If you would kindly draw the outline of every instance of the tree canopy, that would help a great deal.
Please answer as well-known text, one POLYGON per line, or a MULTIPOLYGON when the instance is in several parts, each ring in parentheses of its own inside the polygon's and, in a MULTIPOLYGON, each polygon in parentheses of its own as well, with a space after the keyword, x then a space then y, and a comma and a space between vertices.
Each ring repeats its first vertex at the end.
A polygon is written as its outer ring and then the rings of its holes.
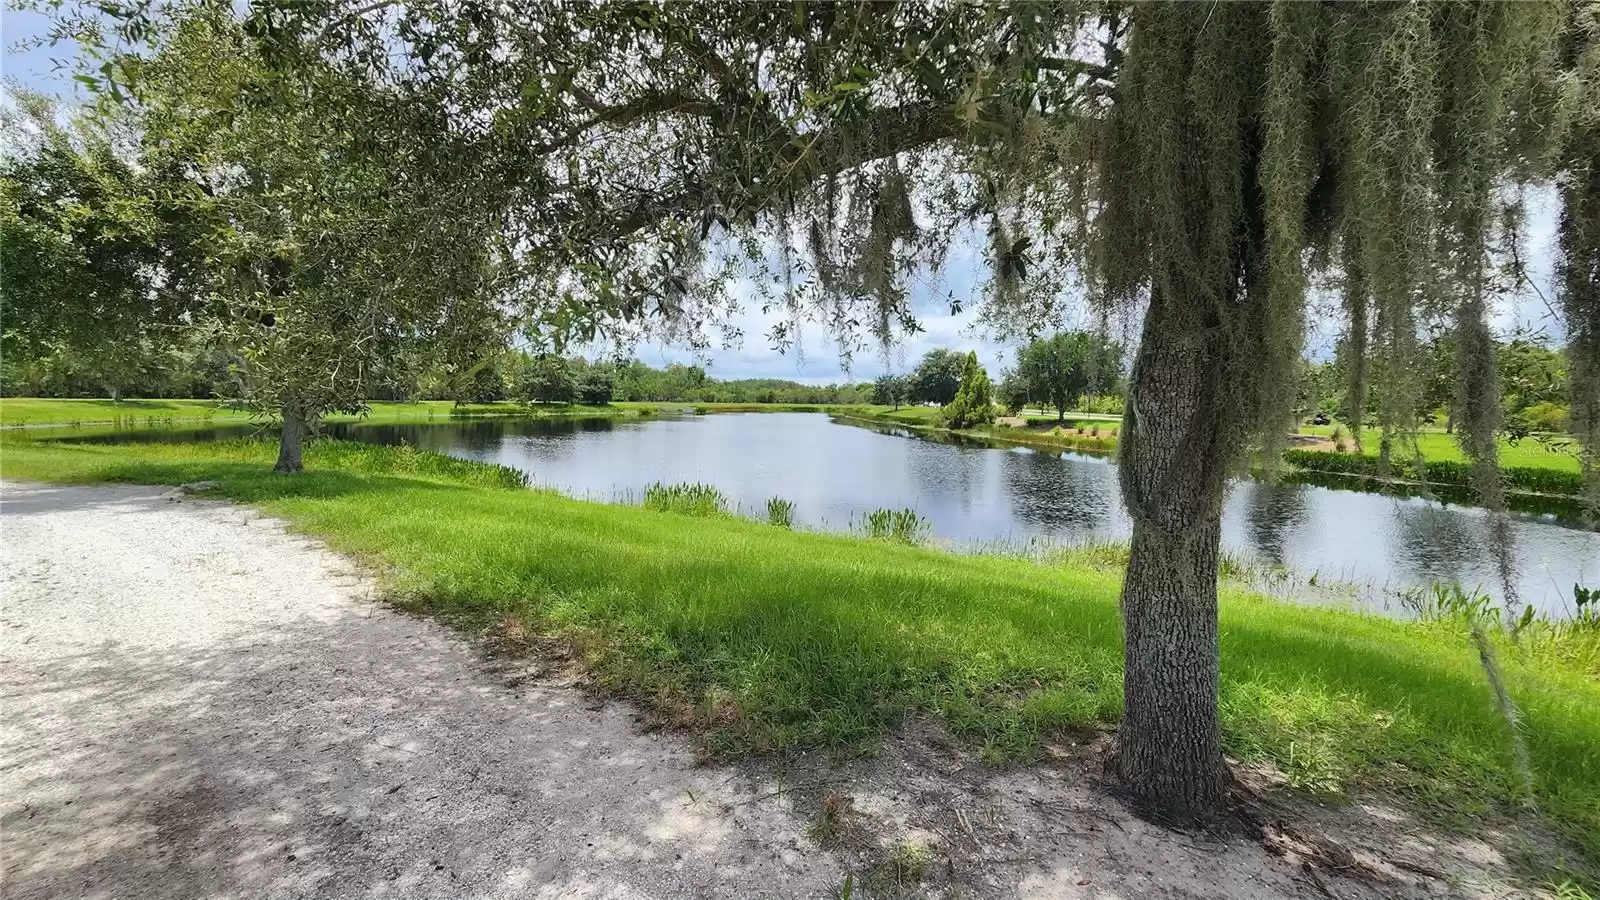
POLYGON ((1055 407, 1059 420, 1089 392, 1114 393, 1120 380, 1122 367, 1120 347, 1096 334, 1079 331, 1066 331, 1047 338, 1035 339, 1019 349, 1016 374, 1022 383, 1019 387, 1030 399, 1055 407))
POLYGON ((196 223, 156 188, 163 173, 134 166, 118 149, 118 134, 101 123, 80 120, 63 124, 53 103, 22 91, 4 117, 8 138, 0 166, 0 302, 6 311, 0 350, 10 363, 67 353, 75 356, 100 388, 116 396, 147 359, 179 343, 181 328, 202 312, 206 297, 198 282, 203 272, 196 223))

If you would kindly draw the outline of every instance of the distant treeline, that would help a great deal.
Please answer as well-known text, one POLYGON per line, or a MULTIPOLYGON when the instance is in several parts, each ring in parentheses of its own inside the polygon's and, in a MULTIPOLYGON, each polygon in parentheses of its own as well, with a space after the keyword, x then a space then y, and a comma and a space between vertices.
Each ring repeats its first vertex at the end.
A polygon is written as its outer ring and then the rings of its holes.
POLYGON ((633 359, 622 362, 513 353, 479 378, 483 390, 468 398, 474 401, 513 400, 524 402, 566 402, 595 404, 622 401, 830 404, 868 403, 872 393, 871 383, 811 385, 780 379, 717 380, 700 367, 673 363, 660 370, 633 359))
MULTIPOLYGON (((602 404, 616 400, 721 403, 857 404, 871 402, 871 383, 811 385, 780 379, 718 380, 698 366, 675 364, 656 369, 636 360, 616 361, 511 352, 494 357, 458 374, 427 370, 415 379, 395 378, 379 381, 371 400, 431 399, 470 402, 506 401, 602 404)), ((158 349, 129 346, 121 354, 79 354, 63 351, 26 358, 14 354, 0 361, 0 395, 64 398, 131 397, 171 399, 229 397, 237 395, 237 362, 226 349, 182 344, 158 349)))

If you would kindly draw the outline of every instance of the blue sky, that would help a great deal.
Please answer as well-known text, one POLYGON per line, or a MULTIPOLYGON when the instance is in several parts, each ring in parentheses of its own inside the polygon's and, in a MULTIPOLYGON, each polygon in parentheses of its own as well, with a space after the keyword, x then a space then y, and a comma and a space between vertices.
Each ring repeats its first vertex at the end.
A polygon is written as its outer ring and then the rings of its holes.
MULTIPOLYGON (((911 305, 925 331, 905 338, 892 350, 887 361, 875 350, 856 353, 849 372, 842 371, 839 354, 820 325, 803 329, 798 347, 780 355, 763 338, 781 318, 777 313, 763 315, 755 305, 737 317, 744 338, 738 346, 712 349, 700 357, 684 349, 650 344, 638 344, 634 354, 651 365, 679 362, 705 364, 713 376, 724 379, 759 377, 786 378, 809 383, 872 379, 887 370, 904 373, 928 350, 937 347, 975 351, 993 376, 1014 362, 1015 349, 974 331, 982 275, 982 262, 978 247, 955 248, 938 284, 914 283, 911 305), (962 312, 951 314, 947 298, 951 292, 962 302, 962 312)), ((5 47, 0 77, 71 103, 85 98, 66 68, 75 55, 71 46, 24 48, 17 46, 47 34, 47 20, 37 12, 0 9, 0 43, 5 47)), ((1533 279, 1548 298, 1555 213, 1554 197, 1548 190, 1534 192, 1529 211, 1527 253, 1533 279)), ((1503 333, 1515 328, 1540 329, 1558 338, 1560 330, 1535 292, 1525 291, 1500 303, 1494 325, 1503 333)), ((1337 328, 1317 319, 1308 338, 1307 352, 1317 359, 1330 355, 1337 328)))

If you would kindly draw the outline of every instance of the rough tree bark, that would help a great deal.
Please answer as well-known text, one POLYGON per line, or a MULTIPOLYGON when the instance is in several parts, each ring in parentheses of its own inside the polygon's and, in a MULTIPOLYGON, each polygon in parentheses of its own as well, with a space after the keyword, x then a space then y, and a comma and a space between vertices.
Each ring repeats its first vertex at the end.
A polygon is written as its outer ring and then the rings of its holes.
POLYGON ((280 473, 298 473, 303 471, 302 452, 303 441, 306 431, 306 421, 304 415, 295 404, 287 403, 281 407, 282 421, 279 454, 273 471, 280 473))
POLYGON ((1131 378, 1119 465, 1125 503, 1133 519, 1132 547, 1122 595, 1126 647, 1124 717, 1112 763, 1133 794, 1164 814, 1193 821, 1213 818, 1223 805, 1225 778, 1217 704, 1219 670, 1217 587, 1221 507, 1228 462, 1226 446, 1216 426, 1221 397, 1220 350, 1213 329, 1195 328, 1172 298, 1152 296, 1131 378))

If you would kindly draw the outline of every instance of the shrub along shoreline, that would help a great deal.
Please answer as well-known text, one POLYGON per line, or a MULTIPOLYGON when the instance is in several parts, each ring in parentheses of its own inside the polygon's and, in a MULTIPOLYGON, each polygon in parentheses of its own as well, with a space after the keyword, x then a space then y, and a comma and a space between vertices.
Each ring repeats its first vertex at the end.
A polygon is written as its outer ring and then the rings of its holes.
MULTIPOLYGON (((1113 453, 1117 447, 1117 433, 1104 422, 1067 418, 1063 426, 1044 431, 995 425, 959 430, 946 427, 935 417, 917 408, 895 411, 850 407, 831 414, 832 419, 848 424, 888 426, 955 438, 1092 453, 1113 453)), ((1394 460, 1385 471, 1376 456, 1327 450, 1285 449, 1282 458, 1294 471, 1405 485, 1427 485, 1475 492, 1470 465, 1462 459, 1441 459, 1425 461, 1394 460)), ((1575 466, 1513 464, 1500 467, 1508 495, 1515 497, 1581 499, 1586 485, 1575 466)), ((1026 425, 1053 424, 1056 420, 1029 417, 1026 425)))
MULTIPOLYGON (((906 542, 813 533, 738 518, 693 490, 657 492, 659 509, 701 510, 704 515, 595 503, 525 488, 521 472, 405 448, 317 440, 307 448, 304 476, 271 475, 274 444, 257 440, 199 444, 89 444, 10 438, 0 454, 0 476, 27 480, 169 484, 214 479, 223 497, 253 504, 375 567, 395 602, 479 634, 552 636, 567 643, 601 689, 637 699, 726 754, 809 748, 863 749, 911 712, 934 715, 996 760, 1027 760, 1052 734, 1112 727, 1120 714, 1119 573, 1074 562, 959 555, 906 542)), ((1461 616, 1406 623, 1348 611, 1292 606, 1225 585, 1222 594, 1222 716, 1228 753, 1238 760, 1272 764, 1297 788, 1319 793, 1382 791, 1424 814, 1467 828, 1486 817, 1517 816, 1522 800, 1507 725, 1498 712, 1461 616)), ((1521 707, 1539 816, 1596 868, 1600 864, 1600 631, 1538 622, 1500 653, 1507 685, 1521 707)))
MULTIPOLYGON (((1284 460, 1297 468, 1310 471, 1458 487, 1473 487, 1471 464, 1458 460, 1442 460, 1418 462, 1409 460, 1393 460, 1385 472, 1377 457, 1351 453, 1289 449, 1284 452, 1284 460)), ((1584 488, 1582 473, 1537 466, 1511 465, 1501 467, 1501 475, 1508 490, 1537 495, 1554 496, 1580 496, 1584 488)))

